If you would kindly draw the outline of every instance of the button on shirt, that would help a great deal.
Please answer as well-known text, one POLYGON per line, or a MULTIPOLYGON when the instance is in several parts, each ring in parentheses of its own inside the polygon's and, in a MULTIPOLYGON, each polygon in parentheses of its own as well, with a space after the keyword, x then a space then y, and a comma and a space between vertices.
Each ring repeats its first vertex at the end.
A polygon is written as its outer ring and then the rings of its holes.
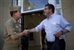
MULTIPOLYGON (((56 41, 55 40, 55 34, 54 36, 55 33, 63 30, 64 29, 68 29, 66 30, 71 31, 71 27, 72 27, 68 21, 67 22, 65 18, 64 20, 64 17, 60 15, 54 14, 52 14, 52 15, 43 20, 36 28, 35 26, 35 31, 38 32, 42 30, 44 28, 46 33, 46 37, 47 41, 52 42, 56 41)), ((62 36, 58 38, 60 39, 64 39, 64 35, 61 35, 62 36)))

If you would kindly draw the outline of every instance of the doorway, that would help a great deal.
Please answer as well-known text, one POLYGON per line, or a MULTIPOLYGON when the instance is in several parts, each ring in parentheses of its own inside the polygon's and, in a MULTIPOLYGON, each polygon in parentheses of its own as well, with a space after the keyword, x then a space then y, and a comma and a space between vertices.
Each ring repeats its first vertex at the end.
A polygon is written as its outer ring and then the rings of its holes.
MULTIPOLYGON (((26 14, 22 14, 21 24, 22 26, 22 30, 27 29, 25 28, 30 29, 31 29, 35 27, 44 19, 45 19, 45 16, 43 15, 43 11, 39 11, 39 12, 28 13, 26 14)), ((41 32, 37 32, 39 33, 31 33, 29 37, 29 48, 28 46, 29 49, 27 50, 42 50, 42 37, 41 32)))

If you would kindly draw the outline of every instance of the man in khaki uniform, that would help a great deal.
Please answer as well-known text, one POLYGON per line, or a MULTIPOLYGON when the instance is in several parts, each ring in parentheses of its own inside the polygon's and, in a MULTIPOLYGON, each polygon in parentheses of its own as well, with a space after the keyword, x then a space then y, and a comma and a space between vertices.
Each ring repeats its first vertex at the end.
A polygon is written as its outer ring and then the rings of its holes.
POLYGON ((3 50, 20 50, 20 40, 21 36, 26 35, 27 35, 26 31, 21 32, 20 24, 19 24, 18 20, 21 18, 20 7, 16 6, 14 8, 13 6, 10 10, 10 13, 11 17, 5 24, 4 38, 4 45, 3 50))

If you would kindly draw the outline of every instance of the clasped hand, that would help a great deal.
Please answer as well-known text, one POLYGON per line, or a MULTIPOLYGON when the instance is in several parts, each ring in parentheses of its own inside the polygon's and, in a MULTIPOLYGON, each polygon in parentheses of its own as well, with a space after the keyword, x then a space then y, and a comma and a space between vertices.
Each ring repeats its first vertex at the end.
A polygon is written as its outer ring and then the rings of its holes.
POLYGON ((29 34, 29 30, 24 30, 23 33, 24 35, 28 35, 29 34))

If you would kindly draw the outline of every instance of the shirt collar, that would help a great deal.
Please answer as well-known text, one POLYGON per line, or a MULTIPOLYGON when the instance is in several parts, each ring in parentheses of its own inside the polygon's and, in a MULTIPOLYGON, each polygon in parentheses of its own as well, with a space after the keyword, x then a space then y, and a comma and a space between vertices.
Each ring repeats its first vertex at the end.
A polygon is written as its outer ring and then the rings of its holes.
POLYGON ((55 14, 51 14, 53 15, 47 17, 48 19, 53 17, 55 14))
POLYGON ((52 17, 56 14, 53 14, 49 17, 52 17))

